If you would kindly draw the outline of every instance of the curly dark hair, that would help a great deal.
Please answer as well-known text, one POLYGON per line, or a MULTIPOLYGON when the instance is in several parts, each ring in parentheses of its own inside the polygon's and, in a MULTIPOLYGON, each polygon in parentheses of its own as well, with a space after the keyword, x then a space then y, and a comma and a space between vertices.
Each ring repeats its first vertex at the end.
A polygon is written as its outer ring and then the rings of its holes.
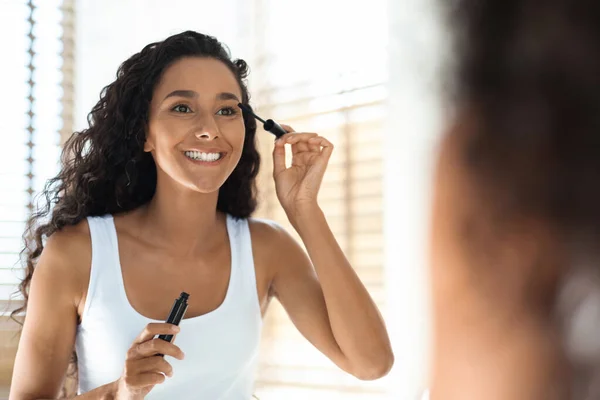
MULTIPOLYGON (((204 57, 219 60, 233 72, 242 91, 242 103, 249 104, 249 94, 245 81, 248 74, 248 65, 241 59, 233 60, 225 46, 213 37, 191 31, 186 31, 167 38, 163 41, 150 44, 121 64, 117 72, 116 80, 104 88, 97 103, 88 115, 89 128, 73 134, 65 144, 61 158, 62 168, 57 176, 48 181, 41 195, 46 204, 30 216, 24 236, 25 246, 21 254, 26 264, 26 274, 18 287, 24 298, 24 305, 11 313, 11 318, 20 323, 14 315, 27 309, 28 292, 37 259, 43 251, 45 239, 66 226, 77 224, 88 216, 123 213, 137 208, 151 200, 156 190, 156 166, 151 154, 143 151, 149 119, 149 109, 154 89, 166 69, 176 61, 185 57, 204 57)), ((219 191, 217 209, 239 219, 249 217, 256 208, 256 192, 255 181, 261 161, 255 144, 256 120, 244 111, 245 139, 239 163, 219 191)), ((73 352, 69 375, 73 374, 76 356, 73 352)))
POLYGON ((464 147, 464 159, 488 208, 495 214, 494 222, 499 223, 524 216, 544 221, 569 237, 599 237, 600 220, 600 3, 592 1, 552 0, 541 2, 533 0, 455 0, 448 10, 452 27, 456 34, 452 95, 461 108, 472 110, 475 126, 464 147))

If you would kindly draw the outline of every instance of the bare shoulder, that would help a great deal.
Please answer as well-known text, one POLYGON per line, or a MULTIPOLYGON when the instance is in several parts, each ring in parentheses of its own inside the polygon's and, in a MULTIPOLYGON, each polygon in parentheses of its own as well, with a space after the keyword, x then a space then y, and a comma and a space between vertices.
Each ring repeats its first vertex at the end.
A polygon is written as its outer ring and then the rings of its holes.
POLYGON ((276 222, 264 219, 251 219, 249 222, 252 239, 252 245, 255 258, 262 260, 272 266, 276 269, 285 266, 289 266, 297 264, 306 264, 307 258, 306 254, 300 244, 290 233, 285 227, 276 222))
POLYGON ((264 219, 251 218, 249 221, 249 225, 254 249, 265 251, 272 255, 275 255, 283 251, 282 247, 285 247, 296 243, 294 239, 284 227, 275 221, 264 219))
POLYGON ((70 264, 74 263, 78 265, 82 258, 90 258, 91 254, 91 242, 89 226, 86 219, 75 225, 66 226, 52 234, 48 239, 44 248, 43 255, 48 259, 55 259, 60 260, 62 264, 66 263, 70 264))
POLYGON ((66 246, 74 249, 83 244, 90 244, 90 231, 88 223, 86 219, 85 219, 74 225, 67 225, 57 231, 48 238, 48 246, 52 242, 54 247, 58 246, 59 249, 66 246))
POLYGON ((91 266, 91 240, 87 220, 84 220, 75 225, 66 226, 52 234, 47 240, 36 268, 36 272, 39 270, 46 278, 62 282, 60 287, 65 287, 65 283, 79 294, 86 286, 89 279, 89 273, 91 266))
POLYGON ((253 239, 262 240, 268 239, 272 239, 283 234, 287 233, 284 227, 278 223, 274 221, 266 219, 258 218, 249 218, 248 221, 252 236, 253 239))

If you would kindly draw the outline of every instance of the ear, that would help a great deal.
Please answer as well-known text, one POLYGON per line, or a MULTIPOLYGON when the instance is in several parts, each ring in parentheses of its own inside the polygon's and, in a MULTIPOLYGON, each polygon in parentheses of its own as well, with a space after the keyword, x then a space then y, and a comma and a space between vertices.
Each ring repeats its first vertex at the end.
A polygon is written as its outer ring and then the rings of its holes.
POLYGON ((143 148, 144 152, 150 152, 155 149, 154 145, 150 139, 149 130, 147 124, 145 127, 145 140, 143 148))
POLYGON ((152 143, 151 144, 147 137, 146 138, 143 148, 144 152, 150 152, 155 149, 152 143))

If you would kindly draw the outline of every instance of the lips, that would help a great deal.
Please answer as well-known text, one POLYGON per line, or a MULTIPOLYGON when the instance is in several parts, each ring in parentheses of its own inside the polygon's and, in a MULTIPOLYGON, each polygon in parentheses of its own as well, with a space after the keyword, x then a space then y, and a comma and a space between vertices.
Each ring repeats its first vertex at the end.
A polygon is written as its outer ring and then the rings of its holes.
POLYGON ((196 161, 213 162, 217 161, 223 158, 225 154, 221 152, 217 152, 211 151, 213 152, 195 151, 184 151, 184 155, 189 158, 196 161))
POLYGON ((216 151, 211 149, 211 151, 187 150, 182 152, 185 158, 189 161, 196 165, 205 166, 216 166, 221 164, 226 157, 228 153, 221 150, 216 151))

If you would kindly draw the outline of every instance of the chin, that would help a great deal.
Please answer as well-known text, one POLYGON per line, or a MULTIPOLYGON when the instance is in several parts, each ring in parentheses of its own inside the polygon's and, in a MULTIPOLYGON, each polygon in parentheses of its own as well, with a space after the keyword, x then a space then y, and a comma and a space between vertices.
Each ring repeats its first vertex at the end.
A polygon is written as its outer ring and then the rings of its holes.
POLYGON ((191 179, 187 182, 186 186, 195 192, 199 193, 208 194, 218 192, 223 185, 227 179, 191 179))
POLYGON ((210 194, 219 191, 222 185, 223 184, 205 184, 191 183, 191 184, 187 186, 195 192, 205 194, 210 194))

